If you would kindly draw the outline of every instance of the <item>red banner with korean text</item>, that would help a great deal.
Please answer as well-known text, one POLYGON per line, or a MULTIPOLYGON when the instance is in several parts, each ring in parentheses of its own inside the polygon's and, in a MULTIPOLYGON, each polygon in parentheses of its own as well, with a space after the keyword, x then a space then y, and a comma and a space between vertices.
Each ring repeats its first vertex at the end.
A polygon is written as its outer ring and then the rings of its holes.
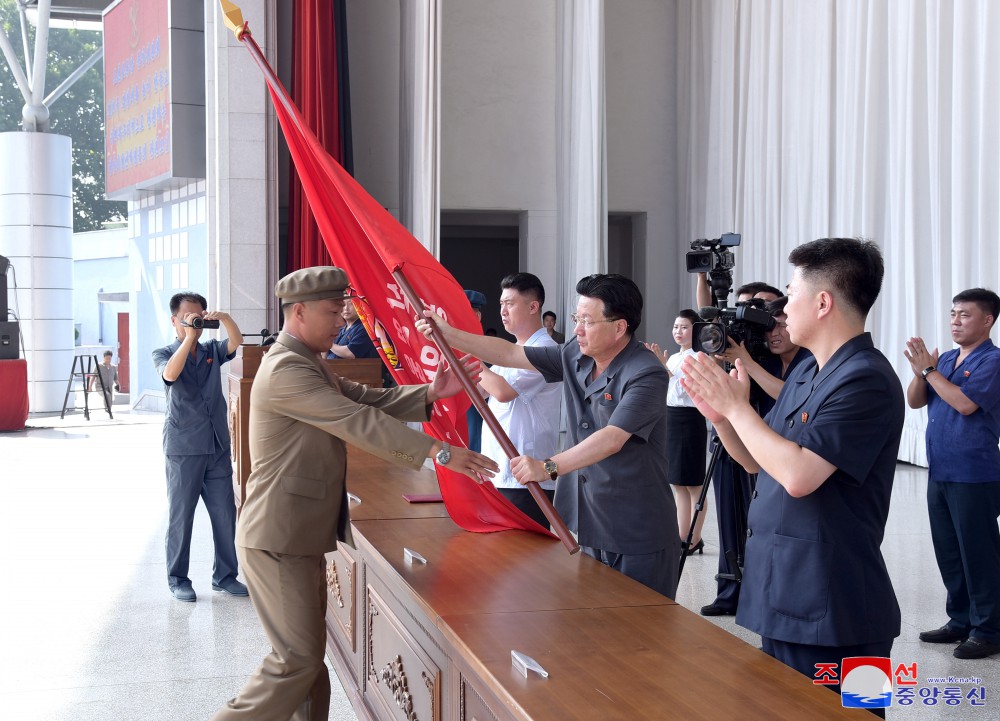
MULTIPOLYGON (((327 153, 309 129, 278 80, 265 74, 278 119, 318 226, 334 264, 345 269, 356 292, 362 297, 358 311, 398 384, 427 383, 432 377, 441 355, 436 345, 415 330, 416 312, 392 275, 400 270, 426 307, 442 314, 453 327, 481 334, 481 327, 463 291, 452 275, 327 153)), ((465 530, 480 532, 520 529, 552 535, 509 503, 489 482, 481 484, 438 465, 438 479, 446 507, 452 519, 465 530)), ((465 415, 471 401, 463 394, 435 403, 432 419, 424 428, 437 439, 465 447, 467 438, 465 415)))

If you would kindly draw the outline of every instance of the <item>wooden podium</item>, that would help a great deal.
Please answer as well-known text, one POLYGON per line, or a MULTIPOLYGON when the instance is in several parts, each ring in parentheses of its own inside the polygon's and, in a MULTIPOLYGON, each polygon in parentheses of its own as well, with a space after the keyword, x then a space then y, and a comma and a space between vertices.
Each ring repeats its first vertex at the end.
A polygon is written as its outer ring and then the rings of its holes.
MULTIPOLYGON (((355 549, 342 545, 326 555, 327 604, 326 629, 327 653, 360 719, 394 721, 538 721, 683 718, 687 721, 790 721, 858 718, 855 710, 842 708, 839 697, 682 606, 583 554, 570 556, 558 541, 528 532, 473 533, 462 531, 451 521, 442 503, 408 503, 402 495, 438 492, 437 479, 431 470, 412 471, 350 447, 347 477, 355 549), (531 657, 548 673, 547 678, 530 671, 524 675, 512 665, 512 650, 531 657)), ((246 434, 250 387, 264 349, 245 345, 231 364, 229 394, 238 503, 242 503, 249 462, 246 434)), ((348 375, 345 361, 332 361, 340 374, 348 375)))

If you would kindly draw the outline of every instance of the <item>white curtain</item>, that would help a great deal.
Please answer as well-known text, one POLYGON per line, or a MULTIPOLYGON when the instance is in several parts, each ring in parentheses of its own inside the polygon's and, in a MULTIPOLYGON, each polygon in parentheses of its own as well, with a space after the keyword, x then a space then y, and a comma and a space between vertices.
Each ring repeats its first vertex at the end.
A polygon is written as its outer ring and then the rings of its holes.
POLYGON ((441 0, 400 0, 401 40, 400 53, 400 221, 436 257, 440 257, 440 76, 441 0))
MULTIPOLYGON (((877 345, 894 364, 905 387, 913 375, 901 352, 907 338, 918 334, 943 351, 952 347, 947 318, 954 293, 974 286, 1000 289, 1000 76, 995 43, 1000 34, 1000 4, 992 0, 693 0, 679 3, 674 35, 678 94, 677 170, 682 238, 713 237, 731 229, 744 233, 734 283, 760 279, 783 287, 789 278, 788 252, 802 242, 825 236, 866 236, 881 245, 887 266, 883 290, 868 322, 877 345)), ((908 411, 899 458, 924 465, 925 411, 908 411)))
POLYGON ((573 333, 569 316, 576 308, 575 284, 581 277, 607 269, 607 195, 604 51, 604 0, 557 0, 557 76, 560 83, 556 100, 557 171, 556 176, 557 206, 558 280, 556 297, 567 304, 563 309, 567 335, 573 333))

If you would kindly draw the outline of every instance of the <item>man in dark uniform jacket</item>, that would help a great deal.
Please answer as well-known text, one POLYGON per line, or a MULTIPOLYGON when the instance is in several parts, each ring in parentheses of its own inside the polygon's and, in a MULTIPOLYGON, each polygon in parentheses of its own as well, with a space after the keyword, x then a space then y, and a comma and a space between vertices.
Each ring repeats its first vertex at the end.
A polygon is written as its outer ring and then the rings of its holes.
POLYGON ((734 378, 702 354, 687 360, 685 385, 703 413, 716 425, 721 439, 735 460, 760 475, 749 512, 745 566, 737 623, 760 634, 764 651, 811 678, 820 662, 840 664, 848 656, 890 656, 893 640, 900 632, 900 612, 881 551, 903 421, 903 392, 894 370, 864 330, 867 315, 879 292, 883 275, 882 255, 873 243, 849 239, 822 239, 797 247, 788 258, 795 268, 788 290, 786 327, 792 342, 810 350, 814 354, 789 375, 770 414, 762 420, 746 402, 749 377, 740 361, 734 378))
POLYGON ((360 359, 377 358, 378 354, 374 344, 361 321, 353 302, 346 302, 342 314, 346 324, 339 332, 326 357, 332 359, 360 359))

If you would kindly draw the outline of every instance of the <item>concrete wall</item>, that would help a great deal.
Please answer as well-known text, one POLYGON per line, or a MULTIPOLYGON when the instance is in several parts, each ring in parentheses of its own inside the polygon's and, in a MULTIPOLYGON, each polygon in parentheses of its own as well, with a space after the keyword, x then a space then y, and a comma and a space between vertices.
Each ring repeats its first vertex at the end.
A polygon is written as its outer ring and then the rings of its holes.
POLYGON ((365 189, 395 216, 399 216, 399 84, 400 23, 399 0, 347 0, 346 12, 349 38, 348 43, 355 177, 365 189))
MULTIPOLYGON (((510 211, 519 213, 520 268, 538 274, 554 297, 558 264, 555 245, 557 44, 556 0, 514 0, 500 4, 486 0, 443 0, 441 54, 441 207, 444 214, 468 211, 510 211)), ((669 186, 674 160, 668 139, 674 126, 672 52, 668 40, 674 21, 675 3, 658 0, 613 0, 606 5, 606 54, 609 212, 633 214, 634 276, 646 295, 647 312, 640 335, 667 342, 676 309, 693 304, 693 287, 679 287, 677 269, 688 240, 671 236, 676 210, 669 186)), ((356 0, 347 3, 356 178, 393 213, 399 205, 398 112, 399 0, 356 0)), ((559 309, 556 297, 546 305, 559 309)))
POLYGON ((516 210, 556 208, 555 164, 555 116, 556 60, 555 1, 517 0, 501 3, 487 0, 444 0, 442 17, 441 124, 442 210, 491 209, 516 210))
POLYGON ((676 279, 685 274, 683 255, 688 239, 674 237, 677 210, 671 185, 676 182, 674 144, 668 140, 675 135, 674 107, 675 97, 672 48, 669 40, 675 20, 675 3, 661 0, 608 0, 605 14, 607 158, 609 213, 635 213, 632 224, 634 244, 634 278, 644 293, 644 314, 638 337, 674 347, 669 333, 678 309, 694 305, 694 284, 683 277, 683 287, 676 279))

